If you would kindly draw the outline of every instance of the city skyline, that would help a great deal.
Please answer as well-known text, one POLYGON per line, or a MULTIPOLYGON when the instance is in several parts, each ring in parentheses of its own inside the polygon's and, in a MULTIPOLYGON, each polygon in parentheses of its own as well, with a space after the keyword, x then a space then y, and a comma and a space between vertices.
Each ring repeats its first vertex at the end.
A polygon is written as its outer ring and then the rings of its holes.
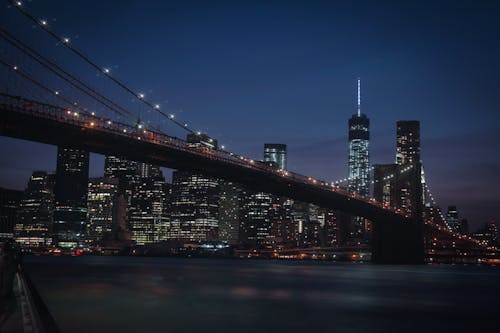
MULTIPOLYGON (((407 16, 414 9, 413 23, 427 32, 437 30, 437 40, 449 42, 442 44, 414 33, 403 41, 399 40, 407 25, 386 44, 385 52, 377 53, 377 47, 363 38, 366 54, 353 65, 329 47, 314 43, 309 50, 322 51, 334 55, 331 62, 321 58, 318 65, 312 66, 315 55, 285 57, 282 62, 272 57, 280 54, 262 34, 267 27, 273 37, 281 36, 284 50, 296 51, 321 29, 317 26, 307 26, 307 15, 299 13, 300 4, 294 2, 280 17, 284 26, 274 25, 268 13, 278 13, 277 5, 259 5, 246 12, 241 8, 222 2, 217 10, 207 5, 190 6, 177 3, 149 4, 143 14, 132 13, 134 6, 117 10, 103 10, 116 27, 97 36, 90 33, 88 22, 79 18, 69 23, 67 18, 79 7, 65 8, 58 2, 40 9, 38 2, 26 3, 35 12, 50 19, 55 29, 69 33, 75 43, 109 64, 123 55, 105 48, 104 41, 114 36, 124 44, 124 36, 115 30, 122 26, 115 18, 118 14, 130 19, 134 15, 155 15, 150 8, 163 9, 169 16, 173 7, 186 15, 192 30, 170 31, 165 25, 148 22, 142 29, 167 29, 167 42, 184 35, 186 43, 176 47, 203 48, 198 28, 217 18, 225 18, 218 27, 212 27, 206 33, 213 37, 220 35, 219 46, 227 46, 201 61, 198 57, 183 59, 169 54, 167 61, 154 57, 138 71, 133 68, 145 58, 139 54, 125 55, 110 68, 120 77, 132 82, 142 82, 156 99, 170 99, 165 108, 184 108, 183 117, 206 127, 200 129, 212 134, 230 149, 257 159, 262 159, 261 147, 266 142, 282 142, 289 146, 289 169, 327 180, 335 180, 346 176, 347 137, 344 123, 355 110, 354 81, 360 75, 365 87, 363 109, 370 115, 372 136, 372 163, 394 163, 396 120, 420 120, 422 128, 422 155, 428 181, 442 209, 455 204, 462 218, 466 216, 475 227, 492 218, 498 219, 498 158, 486 148, 499 144, 494 134, 498 127, 498 117, 495 113, 494 98, 497 87, 486 83, 498 69, 498 64, 487 57, 480 65, 472 60, 482 56, 473 52, 453 54, 450 50, 457 50, 458 27, 439 28, 439 24, 425 25, 446 5, 408 5, 402 13, 407 16), (247 43, 222 29, 228 24, 234 25, 237 17, 248 19, 263 18, 263 27, 250 32, 248 24, 236 24, 235 31, 253 38, 247 48, 265 46, 269 51, 269 59, 257 48, 255 56, 238 60, 234 49, 247 43), (419 48, 427 57, 398 57, 399 61, 389 67, 388 51, 402 51, 414 41, 420 41, 419 48), (487 75, 480 81, 467 71, 457 73, 465 87, 439 73, 455 68, 442 60, 446 59, 455 65, 465 63, 468 70, 487 75), (244 60, 253 68, 263 67, 256 74, 245 72, 230 73, 244 60), (256 90, 248 86, 229 88, 236 74, 256 90), (220 56, 224 50, 233 52, 233 62, 225 65, 220 56), (368 64, 378 56, 384 66, 376 70, 368 64), (292 17, 300 17, 299 28, 291 25, 292 17), (161 77, 151 74, 155 66, 162 69, 161 77), (432 76, 434 82, 423 77, 432 69, 436 71, 432 76), (267 122, 278 126, 259 127, 256 123, 267 122), (218 78, 213 78, 209 68, 220 71, 218 78), (195 59, 198 64, 195 70, 186 70, 195 59), (303 38, 292 38, 303 27, 303 38), (424 72, 419 74, 409 65, 417 65, 424 72), (291 79, 287 69, 295 69, 296 76, 291 79), (91 37, 99 42, 97 48, 90 45, 91 37), (197 76, 207 81, 204 85, 196 81, 197 76), (435 60, 431 56, 436 50, 441 52, 435 60), (332 74, 319 72, 320 65, 332 74), (261 72, 264 67, 271 71, 266 76, 261 72), (436 12, 424 14, 428 6, 436 12), (199 12, 200 8, 208 11, 202 16, 199 12), (266 77, 274 84, 266 83, 266 77)), ((2 164, 2 186, 23 189, 33 170, 55 171, 55 147, 2 138, 1 154, 14 157, 2 164)), ((452 14, 469 18, 468 24, 476 23, 483 27, 493 24, 484 2, 466 15, 468 7, 452 7, 452 14)), ((359 6, 362 16, 375 25, 375 38, 383 29, 384 15, 391 17, 391 7, 388 3, 372 17, 366 13, 370 6, 364 3, 359 6)), ((495 36, 496 30, 484 28, 480 35, 475 30, 459 41, 471 46, 495 36)), ((104 157, 91 157, 91 177, 102 176, 104 157)), ((332 8, 315 3, 306 8, 316 15, 321 8, 332 15, 332 8)), ((479 44, 491 54, 499 52, 497 45, 479 44)), ((158 45, 147 35, 138 40, 143 45, 158 45)), ((326 14, 319 16, 318 22, 332 28, 326 14)), ((352 12, 355 8, 344 5, 336 11, 352 12)), ((341 21, 337 27, 347 29, 352 23, 341 21)), ((8 21, 23 25, 19 16, 8 21)), ((367 31, 368 26, 360 26, 357 35, 367 31)), ((324 32, 316 36, 321 40, 329 40, 324 32)), ((333 40, 342 41, 342 34, 332 36, 333 40)), ((351 41, 343 41, 345 46, 351 45, 351 41)), ((95 29, 102 23, 97 19, 95 29)))
POLYGON ((500 291, 500 155, 496 152, 500 144, 500 42, 500 2, 488 0, 332 1, 316 0, 51 0, 7 0, 0 4, 0 266, 0 331, 89 332, 232 331, 283 332, 363 332, 371 330, 417 332, 483 332, 499 325, 495 307, 500 291))

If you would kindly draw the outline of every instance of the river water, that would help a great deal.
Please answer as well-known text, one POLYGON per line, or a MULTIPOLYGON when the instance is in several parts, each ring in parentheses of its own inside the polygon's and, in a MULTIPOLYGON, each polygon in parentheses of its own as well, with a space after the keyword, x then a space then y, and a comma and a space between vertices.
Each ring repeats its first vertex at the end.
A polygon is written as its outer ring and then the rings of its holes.
POLYGON ((474 332, 488 328, 493 332, 500 332, 500 267, 451 265, 429 266, 381 266, 369 264, 303 261, 238 260, 84 256, 80 257, 43 257, 27 256, 25 260, 25 267, 61 330, 67 332, 305 332, 474 332))

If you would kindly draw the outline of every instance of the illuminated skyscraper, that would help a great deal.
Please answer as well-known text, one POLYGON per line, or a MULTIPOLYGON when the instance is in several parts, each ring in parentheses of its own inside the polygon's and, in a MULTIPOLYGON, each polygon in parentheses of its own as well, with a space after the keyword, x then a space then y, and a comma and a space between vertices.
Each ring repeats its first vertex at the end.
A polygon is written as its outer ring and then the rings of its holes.
POLYGON ((166 214, 167 198, 167 190, 164 178, 160 170, 160 175, 155 177, 139 177, 133 184, 132 196, 128 213, 131 232, 131 239, 135 241, 140 245, 151 243, 166 239, 168 220, 166 214))
MULTIPOLYGON (((363 196, 369 196, 370 192, 370 165, 369 142, 370 135, 369 132, 369 119, 366 115, 361 113, 361 107, 360 80, 358 77, 357 84, 357 113, 352 116, 349 120, 348 145, 349 150, 348 165, 348 190, 355 192, 363 196)), ((366 238, 367 223, 363 217, 353 217, 352 224, 349 228, 352 237, 357 238, 366 238)))
POLYGON ((244 205, 244 217, 242 223, 241 234, 242 242, 253 246, 272 242, 271 241, 270 237, 271 235, 271 222, 270 217, 271 195, 263 192, 258 192, 249 195, 246 199, 244 205))
MULTIPOLYGON (((198 241, 217 240, 219 236, 219 206, 220 180, 216 178, 186 171, 176 171, 173 173, 170 208, 170 225, 168 233, 168 238, 172 239, 198 241)), ((209 149, 213 149, 217 148, 217 142, 206 135, 202 134, 188 134, 187 139, 188 143, 194 147, 205 147, 209 149)))
POLYGON ((16 241, 28 247, 34 247, 44 245, 49 245, 51 242, 51 232, 53 220, 54 196, 53 194, 54 180, 53 174, 49 174, 43 171, 34 171, 24 192, 20 205, 18 218, 18 222, 15 226, 15 235, 16 241))
POLYGON ((358 79, 357 110, 357 114, 354 114, 349 120, 349 148, 348 171, 349 182, 348 183, 348 189, 364 196, 368 196, 370 191, 370 165, 369 142, 369 119, 366 115, 361 113, 360 100, 360 79, 358 79))
POLYGON ((374 172, 374 198, 390 206, 399 208, 406 212, 410 213, 418 220, 422 219, 424 211, 423 203, 423 176, 422 167, 420 161, 420 127, 418 121, 397 121, 396 156, 396 164, 375 165, 374 172))
POLYGON ((12 189, 0 188, 0 238, 12 238, 14 234, 14 228, 17 223, 20 204, 23 197, 23 191, 13 190, 12 189))
POLYGON ((273 163, 277 167, 283 169, 287 169, 287 148, 286 144, 282 144, 266 143, 264 146, 264 162, 269 162, 273 163))
POLYGON ((88 189, 87 205, 88 209, 88 222, 87 239, 91 241, 99 241, 107 233, 111 233, 113 228, 113 215, 114 205, 118 189, 118 179, 114 178, 93 178, 89 180, 88 189))
POLYGON ((170 209, 170 228, 168 234, 168 238, 173 239, 199 241, 218 240, 219 222, 218 218, 219 210, 219 181, 215 178, 184 171, 176 171, 173 173, 170 209))
POLYGON ((455 232, 459 232, 460 230, 461 224, 459 220, 458 212, 456 206, 449 206, 447 211, 446 218, 447 223, 450 229, 455 232))
MULTIPOLYGON (((127 200, 128 204, 130 204, 132 185, 139 175, 140 163, 133 161, 128 160, 124 158, 109 155, 105 157, 104 176, 108 178, 117 178, 119 182, 118 187, 118 192, 125 195, 127 200)), ((147 170, 147 168, 143 167, 142 170, 147 170)))
POLYGON ((243 216, 242 206, 245 193, 241 185, 232 182, 220 180, 219 213, 218 217, 219 223, 219 231, 218 240, 225 241, 231 244, 237 244, 239 240, 240 222, 243 216))
POLYGON ((399 193, 401 205, 399 207, 407 211, 419 212, 423 212, 423 206, 425 199, 425 192, 424 185, 425 179, 420 159, 420 154, 421 150, 420 143, 420 121, 397 121, 396 154, 396 164, 404 168, 411 166, 414 170, 412 177, 408 177, 401 180, 399 193), (422 193, 413 193, 419 191, 422 193))
POLYGON ((399 165, 403 165, 416 163, 420 163, 420 125, 419 121, 397 121, 397 131, 396 154, 396 163, 399 165))
MULTIPOLYGON (((242 222, 241 237, 243 242, 254 246, 267 243, 280 242, 288 242, 292 233, 289 227, 292 222, 291 209, 292 201, 286 198, 277 196, 262 192, 248 194, 244 203, 244 217, 242 222)), ((287 169, 287 147, 285 144, 267 143, 264 146, 264 162, 281 169, 287 169)))
POLYGON ((105 177, 118 178, 118 195, 123 195, 127 203, 126 208, 127 225, 130 227, 131 239, 137 242, 137 244, 144 244, 166 239, 168 220, 166 213, 167 207, 167 186, 162 173, 159 167, 147 163, 131 161, 121 157, 111 156, 106 156, 105 165, 105 177))
POLYGON ((87 198, 89 163, 89 153, 85 151, 77 149, 58 147, 56 176, 54 192, 55 196, 54 225, 54 235, 59 246, 66 247, 71 247, 83 242, 85 236, 87 220, 87 198))

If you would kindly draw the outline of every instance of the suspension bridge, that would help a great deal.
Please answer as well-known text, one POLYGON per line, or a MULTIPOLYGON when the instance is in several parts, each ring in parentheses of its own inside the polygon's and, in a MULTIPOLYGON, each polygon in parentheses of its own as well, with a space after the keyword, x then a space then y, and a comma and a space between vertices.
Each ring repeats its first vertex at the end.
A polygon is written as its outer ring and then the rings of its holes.
MULTIPOLYGON (((395 263, 399 264, 424 263, 424 244, 429 244, 428 239, 446 238, 456 245, 481 247, 470 237, 451 232, 443 219, 443 223, 424 221, 422 201, 409 212, 349 191, 338 185, 347 179, 332 182, 328 182, 288 170, 281 169, 214 145, 216 138, 195 130, 172 114, 165 113, 159 104, 148 100, 145 93, 134 89, 114 76, 109 68, 98 65, 96 61, 74 46, 69 39, 56 33, 45 20, 36 17, 26 10, 20 1, 8 1, 11 9, 16 11, 38 30, 57 42, 57 47, 63 48, 89 67, 93 73, 97 73, 139 104, 149 112, 153 112, 164 120, 192 135, 199 135, 205 146, 194 145, 182 139, 166 133, 159 128, 139 120, 137 114, 97 88, 15 35, 10 29, 0 25, 0 36, 5 48, 22 57, 9 56, 9 52, 1 52, 0 63, 5 71, 17 82, 23 82, 24 89, 17 89, 7 81, 8 91, 0 94, 0 135, 72 148, 78 148, 97 153, 120 156, 165 167, 201 173, 239 183, 253 190, 271 193, 306 202, 368 219, 373 223, 372 246, 372 261, 379 263, 395 263), (90 99, 108 112, 102 114, 85 107, 81 101, 90 99), (38 90, 40 98, 32 98, 31 90, 38 90), (84 97, 77 100, 75 92, 84 97), (53 80, 46 79, 49 73, 53 80), (60 88, 55 88, 53 81, 60 88)), ((422 186, 420 179, 414 179, 416 183, 422 186)))

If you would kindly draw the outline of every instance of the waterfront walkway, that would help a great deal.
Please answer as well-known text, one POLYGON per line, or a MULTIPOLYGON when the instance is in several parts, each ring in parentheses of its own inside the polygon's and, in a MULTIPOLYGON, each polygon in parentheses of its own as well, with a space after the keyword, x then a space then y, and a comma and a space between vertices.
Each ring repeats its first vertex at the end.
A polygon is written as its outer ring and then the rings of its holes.
POLYGON ((59 331, 46 307, 28 277, 20 270, 15 276, 13 283, 12 292, 9 298, 4 299, 0 305, 0 332, 4 333, 57 333, 59 331))
POLYGON ((19 283, 18 275, 16 274, 13 285, 13 292, 10 298, 2 300, 0 304, 0 332, 19 333, 25 332, 23 324, 23 318, 21 306, 21 291, 19 283))

